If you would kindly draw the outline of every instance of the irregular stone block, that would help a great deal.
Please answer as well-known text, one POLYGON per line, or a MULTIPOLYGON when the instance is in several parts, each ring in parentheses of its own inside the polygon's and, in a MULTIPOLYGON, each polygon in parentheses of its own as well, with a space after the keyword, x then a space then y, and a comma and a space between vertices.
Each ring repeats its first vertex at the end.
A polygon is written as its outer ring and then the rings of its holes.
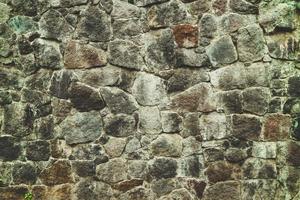
POLYGON ((89 6, 86 10, 82 12, 81 17, 81 18, 78 24, 77 29, 79 36, 89 39, 90 41, 101 42, 105 42, 109 40, 110 40, 112 33, 111 29, 110 24, 111 21, 109 16, 103 11, 95 7, 89 6))
POLYGON ((259 25, 253 24, 255 25, 250 25, 239 29, 239 34, 237 40, 237 46, 239 58, 240 61, 247 62, 251 62, 260 60, 263 58, 267 51, 267 46, 265 45, 265 41, 264 37, 263 32, 259 25))
POLYGON ((120 158, 114 158, 116 159, 112 159, 105 163, 101 164, 96 167, 96 175, 99 180, 109 183, 114 183, 122 181, 127 179, 127 168, 125 160, 124 160, 120 158))
POLYGON ((182 47, 187 48, 196 47, 198 43, 198 28, 199 27, 188 24, 183 24, 185 25, 178 25, 173 28, 173 32, 175 40, 178 46, 178 47, 182 47))
POLYGON ((276 142, 255 142, 253 143, 252 152, 252 156, 257 158, 261 158, 268 159, 276 158, 276 153, 277 149, 276 142))
POLYGON ((50 145, 47 141, 43 141, 42 140, 38 141, 31 142, 27 145, 26 150, 26 156, 28 160, 37 161, 46 161, 49 159, 50 155, 50 145))
POLYGON ((143 72, 139 72, 141 73, 138 73, 133 85, 132 90, 132 92, 136 99, 139 104, 146 106, 152 106, 161 104, 167 97, 166 92, 166 90, 165 81, 157 76, 143 72))
POLYGON ((101 95, 103 98, 108 107, 112 113, 116 114, 120 113, 131 114, 138 109, 138 105, 134 97, 128 94, 122 90, 117 88, 107 87, 105 88, 101 88, 100 91, 101 95))
POLYGON ((199 35, 202 37, 212 38, 214 37, 218 27, 217 26, 217 22, 216 18, 212 15, 208 13, 205 13, 201 18, 199 22, 199 35))
POLYGON ((255 158, 248 158, 244 163, 242 167, 244 179, 272 179, 276 178, 277 172, 276 164, 275 162, 263 159, 255 158))
POLYGON ((229 180, 232 180, 234 171, 235 170, 233 165, 228 163, 224 161, 220 161, 212 163, 207 167, 207 168, 204 173, 207 175, 209 181, 213 183, 229 180))
POLYGON ((133 42, 125 40, 115 40, 109 43, 109 62, 114 65, 131 69, 140 70, 144 68, 144 62, 143 58, 140 53, 141 53, 140 47, 133 43, 133 42))
POLYGON ((211 65, 208 56, 204 53, 197 53, 192 49, 180 49, 176 51, 176 66, 179 67, 208 67, 211 65))
POLYGON ((177 171, 177 163, 175 160, 166 158, 157 158, 155 159, 150 161, 148 164, 149 175, 156 179, 156 180, 166 178, 172 178, 176 176, 177 174, 176 169, 177 171))
POLYGON ((93 112, 78 112, 73 115, 67 117, 60 125, 61 132, 65 137, 67 144, 76 144, 90 142, 95 140, 99 137, 102 132, 102 121, 101 117, 99 113, 95 111, 91 111, 93 112))
POLYGON ((0 3, 0 14, 1 12, 0 17, 0 24, 2 24, 6 22, 9 18, 10 10, 11 10, 9 6, 8 5, 4 3, 0 3))
POLYGON ((52 77, 49 89, 51 95, 63 99, 68 99, 69 97, 69 92, 68 90, 71 83, 71 82, 76 80, 76 78, 72 72, 63 70, 64 71, 58 71, 54 72, 52 77))
POLYGON ((9 26, 15 33, 19 34, 23 34, 32 33, 38 30, 38 26, 37 22, 33 21, 33 19, 29 17, 25 16, 17 16, 10 18, 7 22, 9 26))
POLYGON ((24 195, 29 192, 28 188, 25 186, 13 186, 9 187, 0 187, 0 198, 4 200, 14 199, 19 200, 20 200, 24 199, 24 195))
POLYGON ((118 114, 116 115, 106 116, 108 117, 104 118, 104 129, 106 133, 107 134, 116 137, 126 137, 134 134, 136 130, 136 122, 135 118, 129 115, 122 114, 118 114))
POLYGON ((263 126, 263 135, 265 140, 272 141, 277 141, 284 140, 289 138, 290 127, 292 126, 292 121, 290 116, 289 115, 275 114, 270 114, 265 117, 265 118, 263 126))
POLYGON ((140 107, 139 112, 139 130, 141 130, 143 132, 151 134, 156 134, 161 133, 162 129, 161 115, 159 109, 156 107, 140 107))
POLYGON ((95 171, 96 166, 95 165, 94 161, 74 161, 70 164, 72 164, 72 168, 77 175, 81 177, 86 177, 95 175, 96 172, 95 171))
POLYGON ((39 178, 42 182, 44 184, 48 186, 50 186, 67 183, 73 183, 74 181, 72 175, 71 169, 71 165, 69 161, 65 160, 58 160, 53 163, 49 164, 46 168, 42 170, 39 176, 39 178))
POLYGON ((218 67, 221 65, 230 64, 234 62, 238 59, 236 50, 234 45, 230 36, 224 36, 212 42, 211 45, 207 48, 206 52, 210 60, 210 61, 214 67, 218 67))
POLYGON ((242 89, 243 89, 247 86, 246 79, 246 71, 245 67, 242 64, 238 63, 240 64, 235 64, 225 67, 216 70, 210 73, 211 82, 213 86, 219 88, 223 90, 242 89))
POLYGON ((0 137, 0 159, 4 161, 10 161, 15 160, 20 156, 21 152, 21 148, 19 144, 17 143, 16 142, 14 138, 10 136, 4 136, 0 137))
POLYGON ((260 136, 261 132, 261 124, 260 119, 252 115, 247 115, 243 114, 239 115, 240 114, 234 114, 235 115, 232 115, 230 121, 231 119, 230 125, 231 123, 231 133, 236 137, 243 140, 258 140, 260 136))
POLYGON ((18 162, 13 165, 12 173, 13 183, 16 184, 28 184, 30 185, 35 183, 37 179, 37 169, 30 163, 29 163, 18 162))
POLYGON ((248 180, 243 182, 242 181, 241 190, 241 198, 247 200, 253 199, 254 198, 273 199, 281 198, 283 197, 278 197, 278 193, 279 195, 281 192, 282 196, 284 193, 281 189, 278 181, 276 180, 248 180))
POLYGON ((111 157, 117 157, 121 156, 125 148, 127 141, 126 143, 126 139, 122 138, 118 138, 110 137, 107 143, 104 143, 106 144, 102 146, 104 147, 106 153, 111 157))
POLYGON ((12 0, 11 3, 14 12, 15 12, 21 15, 31 16, 35 16, 37 14, 38 10, 38 2, 37 2, 34 0, 12 0))
POLYGON ((78 42, 72 40, 68 42, 65 50, 64 59, 64 67, 68 69, 76 69, 87 68, 98 67, 106 65, 107 61, 107 57, 105 52, 102 50, 98 48, 96 48, 88 44, 81 44, 78 42))
POLYGON ((94 110, 100 110, 104 108, 105 107, 105 103, 101 97, 99 91, 96 90, 79 82, 74 82, 72 83, 71 83, 69 88, 68 91, 71 102, 75 108, 81 112, 86 112, 94 110))
POLYGON ((268 88, 264 88, 252 87, 251 88, 247 88, 242 92, 243 102, 243 110, 254 114, 261 115, 265 114, 268 110, 268 107, 271 96, 270 92, 268 88))
POLYGON ((200 130, 203 140, 223 139, 227 137, 228 135, 226 120, 226 116, 223 114, 214 112, 206 115, 201 115, 199 124, 200 130))
POLYGON ((242 113, 242 92, 239 90, 230 90, 232 91, 228 91, 219 93, 220 100, 220 104, 221 108, 225 111, 225 113, 233 114, 231 113, 238 113, 236 114, 242 113))
POLYGON ((182 139, 179 135, 175 134, 161 134, 163 135, 159 135, 157 139, 155 139, 150 145, 151 153, 157 156, 176 157, 177 157, 181 156, 182 150, 182 139))
POLYGON ((161 112, 161 116, 162 126, 163 132, 169 133, 174 132, 179 132, 182 128, 182 119, 176 112, 172 112, 164 111, 165 112, 161 112))
POLYGON ((253 5, 253 4, 248 2, 245 0, 230 0, 229 5, 230 8, 235 12, 242 14, 258 14, 259 11, 257 5, 253 5))
POLYGON ((139 6, 148 6, 152 4, 157 4, 169 1, 170 0, 139 0, 141 1, 137 1, 136 5, 139 6))
POLYGON ((288 151, 287 158, 286 158, 289 165, 294 166, 298 166, 299 168, 300 164, 300 160, 298 159, 300 155, 300 146, 298 142, 292 141, 288 143, 288 151))
POLYGON ((178 176, 183 177, 193 177, 198 178, 202 173, 204 163, 203 158, 202 156, 194 155, 186 157, 180 159, 178 162, 178 176))
POLYGON ((217 183, 211 186, 206 189, 203 196, 205 200, 215 200, 224 199, 239 200, 240 198, 240 186, 239 182, 235 181, 225 181, 227 182, 223 182, 217 183))

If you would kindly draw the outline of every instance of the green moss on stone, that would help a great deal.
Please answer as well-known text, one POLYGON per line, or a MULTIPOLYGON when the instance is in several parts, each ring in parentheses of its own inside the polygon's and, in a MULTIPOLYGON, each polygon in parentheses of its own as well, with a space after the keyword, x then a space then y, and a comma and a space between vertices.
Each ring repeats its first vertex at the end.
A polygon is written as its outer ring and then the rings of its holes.
POLYGON ((21 34, 25 33, 32 32, 38 29, 38 27, 37 23, 33 21, 30 17, 22 16, 16 16, 12 18, 8 21, 8 23, 11 29, 17 33, 21 34))

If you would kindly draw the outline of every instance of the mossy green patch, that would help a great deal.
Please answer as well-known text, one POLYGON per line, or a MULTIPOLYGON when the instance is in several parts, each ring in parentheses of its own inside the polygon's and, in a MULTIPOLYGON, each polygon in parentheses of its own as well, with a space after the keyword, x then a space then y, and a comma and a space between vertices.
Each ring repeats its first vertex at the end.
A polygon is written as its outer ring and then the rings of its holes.
POLYGON ((3 3, 0 3, 0 24, 3 23, 5 23, 9 18, 10 11, 10 7, 7 5, 3 3))
POLYGON ((21 34, 25 33, 32 32, 38 29, 38 24, 29 17, 23 16, 16 16, 12 18, 7 22, 12 30, 17 33, 21 34))

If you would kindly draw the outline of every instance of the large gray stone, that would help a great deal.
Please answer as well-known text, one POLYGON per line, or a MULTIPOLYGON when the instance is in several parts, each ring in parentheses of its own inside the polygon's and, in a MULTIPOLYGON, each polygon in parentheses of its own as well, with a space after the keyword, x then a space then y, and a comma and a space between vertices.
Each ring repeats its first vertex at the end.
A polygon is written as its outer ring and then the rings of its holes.
POLYGON ((239 58, 240 61, 247 62, 252 62, 260 60, 263 58, 267 51, 267 47, 266 46, 264 37, 263 32, 259 25, 253 24, 255 25, 250 25, 246 27, 239 29, 239 33, 237 41, 237 46, 239 58))
POLYGON ((165 81, 159 77, 154 75, 143 72, 137 74, 137 76, 133 85, 132 92, 136 99, 139 104, 146 106, 151 106, 158 105, 164 102, 167 98, 166 91, 165 81))
POLYGON ((127 170, 126 161, 120 158, 114 158, 116 159, 111 159, 111 160, 105 163, 101 164, 96 167, 96 175, 99 180, 109 183, 115 183, 127 179, 127 170))
POLYGON ((139 112, 139 130, 142 132, 150 134, 157 134, 161 132, 162 130, 161 117, 159 109, 156 107, 140 107, 139 112))
POLYGON ((218 67, 220 65, 230 64, 234 62, 238 59, 237 53, 234 45, 230 36, 224 36, 212 42, 210 46, 207 48, 206 52, 210 60, 210 61, 214 67, 218 67))
POLYGON ((160 134, 150 145, 151 153, 157 156, 176 157, 177 157, 181 156, 182 150, 182 138, 177 134, 160 134))
POLYGON ((130 41, 124 40, 115 40, 109 43, 109 62, 114 65, 131 69, 140 70, 144 68, 144 61, 142 56, 141 55, 141 51, 139 46, 138 46, 134 43, 130 41))
POLYGON ((104 129, 106 133, 107 134, 116 137, 126 137, 134 134, 136 130, 136 121, 134 117, 129 115, 123 114, 118 114, 116 115, 110 115, 105 117, 104 122, 104 129))
POLYGON ((243 99, 243 110, 254 114, 261 115, 265 114, 268 110, 268 107, 271 95, 269 89, 267 88, 266 88, 253 87, 245 89, 242 93, 243 99))
POLYGON ((102 132, 102 120, 99 112, 95 111, 91 111, 93 112, 78 112, 73 115, 67 117, 60 125, 60 130, 65 137, 67 144, 76 144, 90 142, 95 140, 99 137, 102 132))

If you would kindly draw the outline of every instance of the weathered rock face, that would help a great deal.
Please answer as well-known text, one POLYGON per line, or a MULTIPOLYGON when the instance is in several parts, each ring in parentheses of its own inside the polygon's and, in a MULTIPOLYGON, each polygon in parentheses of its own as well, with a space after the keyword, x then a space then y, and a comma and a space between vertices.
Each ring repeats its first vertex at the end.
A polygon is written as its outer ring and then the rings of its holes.
POLYGON ((299 23, 300 3, 295 0, 110 0, 0 0, 0 200, 21 200, 28 199, 51 200, 196 200, 250 200, 254 199, 279 200, 300 200, 300 72, 299 23))

